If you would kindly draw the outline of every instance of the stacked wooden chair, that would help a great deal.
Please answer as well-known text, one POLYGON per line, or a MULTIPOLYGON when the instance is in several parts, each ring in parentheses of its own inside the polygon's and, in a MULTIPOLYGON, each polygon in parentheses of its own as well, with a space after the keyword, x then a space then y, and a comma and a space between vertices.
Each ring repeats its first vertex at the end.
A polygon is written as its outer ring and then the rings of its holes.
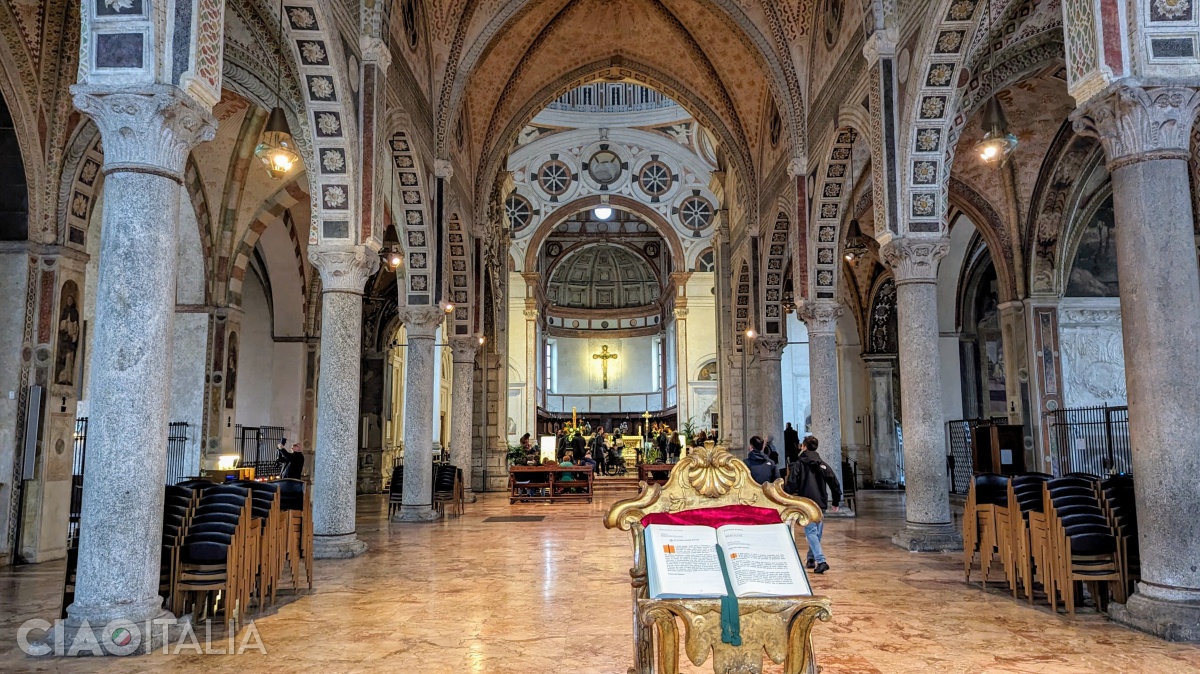
POLYGON ((1121 565, 1123 593, 1127 596, 1134 591, 1136 581, 1140 580, 1140 560, 1134 488, 1132 477, 1125 475, 1115 475, 1101 482, 1100 487, 1102 506, 1117 539, 1117 546, 1121 565))
POLYGON ((1108 593, 1112 592, 1118 601, 1124 601, 1123 581, 1116 537, 1102 508, 1098 492, 1098 480, 1093 476, 1074 475, 1047 481, 1044 496, 1044 506, 1050 534, 1050 545, 1055 565, 1053 588, 1048 590, 1052 610, 1057 610, 1056 593, 1060 595, 1069 615, 1074 615, 1078 584, 1086 584, 1090 589, 1098 610, 1105 610, 1108 593))
POLYGON ((970 484, 963 516, 964 570, 967 583, 975 559, 978 557, 983 586, 988 585, 993 559, 999 556, 1008 578, 1011 583, 1013 579, 1009 537, 1003 536, 1008 524, 1008 500, 1009 478, 993 473, 982 473, 974 476, 970 484))
POLYGON ((302 571, 308 589, 312 590, 313 566, 313 527, 311 493, 306 483, 296 479, 282 479, 277 481, 284 529, 285 527, 282 563, 290 566, 291 582, 294 591, 299 589, 302 571))
POLYGON ((464 493, 462 481, 462 471, 453 464, 435 464, 434 476, 433 499, 435 508, 444 515, 446 511, 446 505, 450 506, 452 512, 457 515, 465 513, 464 498, 464 493))
POLYGON ((390 520, 392 515, 400 509, 402 505, 404 468, 402 464, 394 467, 389 487, 388 516, 390 520))
POLYGON ((1007 539, 1012 571, 1009 582, 1015 600, 1020 588, 1024 588, 1027 600, 1033 604, 1035 582, 1040 582, 1044 587, 1048 587, 1047 576, 1049 569, 1047 553, 1045 547, 1045 520, 1043 510, 1043 484, 1053 476, 1042 473, 1031 473, 1011 477, 1009 481, 1007 498, 1006 517, 1003 522, 1002 536, 1007 539))
POLYGON ((184 531, 182 543, 179 547, 172 591, 172 608, 177 615, 190 608, 197 616, 222 611, 228 624, 239 625, 249 602, 252 579, 251 573, 253 556, 256 552, 257 525, 252 517, 252 500, 246 487, 240 485, 212 484, 199 490, 196 505, 184 531))

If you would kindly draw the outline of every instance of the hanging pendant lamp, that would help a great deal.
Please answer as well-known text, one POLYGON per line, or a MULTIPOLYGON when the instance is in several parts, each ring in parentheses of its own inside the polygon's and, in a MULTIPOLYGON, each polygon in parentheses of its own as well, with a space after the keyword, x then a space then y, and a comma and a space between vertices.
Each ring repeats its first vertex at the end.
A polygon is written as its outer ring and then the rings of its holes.
MULTIPOLYGON (((1018 145, 1018 139, 1010 130, 997 91, 987 100, 983 112, 982 121, 983 139, 973 147, 983 162, 996 167, 1002 166, 1018 145)), ((985 72, 989 80, 994 80, 993 43, 989 35, 985 34, 988 38, 988 48, 985 72)), ((991 4, 989 0, 986 6, 986 14, 989 18, 988 34, 992 31, 991 4)))
POLYGON ((279 26, 280 52, 277 64, 277 82, 275 90, 276 104, 271 111, 259 144, 255 147, 254 154, 263 164, 272 179, 280 180, 291 170, 300 159, 284 111, 280 105, 279 89, 281 80, 283 33, 282 27, 283 5, 281 0, 279 12, 279 26))

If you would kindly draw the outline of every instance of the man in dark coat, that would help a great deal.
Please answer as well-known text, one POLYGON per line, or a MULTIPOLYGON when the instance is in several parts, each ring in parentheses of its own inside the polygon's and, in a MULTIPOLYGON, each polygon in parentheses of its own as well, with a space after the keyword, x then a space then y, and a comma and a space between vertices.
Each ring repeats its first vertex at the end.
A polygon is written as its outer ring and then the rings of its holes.
POLYGON ((747 455, 745 462, 753 478, 757 483, 762 484, 776 480, 779 476, 777 465, 769 457, 764 450, 764 444, 762 438, 754 435, 750 440, 751 449, 747 455))
POLYGON ((787 423, 784 432, 785 454, 786 463, 789 465, 798 460, 800 452, 800 444, 798 432, 792 427, 791 423, 787 423))
MULTIPOLYGON (((807 498, 813 501, 824 511, 830 507, 830 501, 827 495, 827 490, 832 494, 832 509, 836 512, 840 504, 842 493, 840 484, 834 472, 817 452, 819 443, 817 437, 809 436, 804 439, 800 458, 788 467, 788 476, 784 488, 787 493, 807 498)), ((808 568, 813 568, 816 573, 821 574, 829 569, 821 545, 824 520, 805 526, 805 533, 809 548, 807 559, 808 568)))

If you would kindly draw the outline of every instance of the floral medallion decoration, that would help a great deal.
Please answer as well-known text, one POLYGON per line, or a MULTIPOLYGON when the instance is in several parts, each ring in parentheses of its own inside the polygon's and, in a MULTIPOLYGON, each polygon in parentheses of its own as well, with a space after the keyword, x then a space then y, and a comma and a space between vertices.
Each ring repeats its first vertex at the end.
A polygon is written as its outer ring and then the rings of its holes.
POLYGON ((950 86, 954 70, 953 64, 947 63, 938 63, 931 66, 927 76, 926 86, 941 87, 950 86))
POLYGON ((406 224, 417 226, 423 225, 423 216, 421 212, 416 210, 411 210, 406 212, 406 224))
POLYGON ((1191 19, 1192 10, 1190 0, 1153 0, 1151 7, 1151 21, 1186 21, 1191 19))
POLYGON ((417 205, 421 203, 421 200, 419 192, 412 190, 404 190, 402 193, 404 203, 410 205, 417 205))
POLYGON ((916 184, 932 184, 935 182, 937 173, 937 166, 936 162, 923 160, 913 162, 913 182, 916 184))
POLYGON ((946 97, 942 96, 925 96, 922 100, 920 114, 922 119, 937 119, 942 117, 945 109, 946 101, 946 97))
POLYGON ((817 282, 819 286, 826 287, 831 287, 833 284, 833 272, 829 270, 820 270, 817 274, 817 282))
POLYGON ((408 234, 408 239, 410 247, 424 247, 426 244, 426 240, 424 232, 418 231, 410 231, 408 234))
POLYGON ((830 164, 827 170, 827 178, 843 178, 846 174, 846 164, 830 164))
POLYGON ((823 197, 828 198, 837 198, 841 196, 842 187, 842 183, 828 183, 824 185, 823 192, 823 197))
POLYGON ((339 185, 325 185, 323 192, 323 200, 325 208, 334 209, 344 209, 348 208, 348 200, 345 186, 339 185))
POLYGON ((819 228, 818 235, 818 240, 823 243, 829 243, 834 241, 835 237, 835 228, 831 226, 823 226, 819 228))
POLYGON ((963 41, 964 35, 964 31, 944 31, 939 34, 935 47, 935 53, 946 54, 958 53, 963 41))
POLYGON ((341 135, 342 129, 339 114, 332 112, 323 112, 316 113, 317 131, 319 136, 324 137, 336 137, 341 135))
POLYGON ((299 49, 302 60, 305 65, 329 65, 328 55, 322 42, 313 40, 299 42, 299 49))
POLYGON ((335 100, 334 89, 331 78, 327 76, 307 76, 310 97, 316 100, 327 101, 331 101, 335 100))
POLYGON ((85 163, 80 174, 80 181, 89 186, 93 185, 94 182, 99 170, 99 164, 89 158, 85 163))
POLYGON ((833 250, 829 248, 819 248, 817 256, 817 260, 819 264, 833 264, 833 250))
POLYGON ((286 12, 290 23, 293 29, 302 30, 317 30, 317 25, 316 19, 311 9, 304 7, 288 7, 286 12))
POLYGON ((415 173, 403 172, 400 175, 400 182, 402 186, 409 187, 413 187, 417 186, 417 177, 415 173))
POLYGON ((428 290, 428 279, 427 275, 413 275, 411 278, 411 290, 420 292, 428 290))
POLYGON ((913 195, 912 202, 912 215, 915 217, 928 217, 934 215, 936 203, 936 199, 934 195, 929 193, 918 193, 913 195))
POLYGON ((345 172, 346 164, 343 150, 339 148, 329 148, 321 150, 321 165, 324 173, 336 174, 345 172))
POLYGON ((976 4, 974 0, 958 0, 950 6, 947 16, 947 20, 952 21, 966 21, 970 19, 974 11, 976 4))
POLYGON ((941 133, 939 129, 931 128, 925 128, 917 130, 916 139, 916 149, 920 152, 935 152, 939 151, 941 133))
POLYGON ((421 269, 426 268, 427 264, 427 257, 425 253, 421 252, 414 252, 410 254, 410 268, 421 269))
POLYGON ((830 161, 847 161, 850 157, 850 148, 846 147, 835 147, 831 153, 830 161))
POLYGON ((821 204, 820 213, 820 218, 825 219, 837 219, 838 207, 836 204, 821 204))

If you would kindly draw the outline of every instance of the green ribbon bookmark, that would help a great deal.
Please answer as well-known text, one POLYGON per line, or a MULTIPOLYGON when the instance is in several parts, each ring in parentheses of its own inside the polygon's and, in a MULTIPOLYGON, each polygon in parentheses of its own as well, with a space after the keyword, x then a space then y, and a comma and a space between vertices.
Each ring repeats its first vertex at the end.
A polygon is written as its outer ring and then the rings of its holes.
POLYGON ((740 619, 738 601, 733 589, 726 564, 724 552, 719 544, 716 548, 726 589, 726 595, 721 598, 721 636, 722 642, 736 646, 741 646, 742 642, 740 632, 740 619))

